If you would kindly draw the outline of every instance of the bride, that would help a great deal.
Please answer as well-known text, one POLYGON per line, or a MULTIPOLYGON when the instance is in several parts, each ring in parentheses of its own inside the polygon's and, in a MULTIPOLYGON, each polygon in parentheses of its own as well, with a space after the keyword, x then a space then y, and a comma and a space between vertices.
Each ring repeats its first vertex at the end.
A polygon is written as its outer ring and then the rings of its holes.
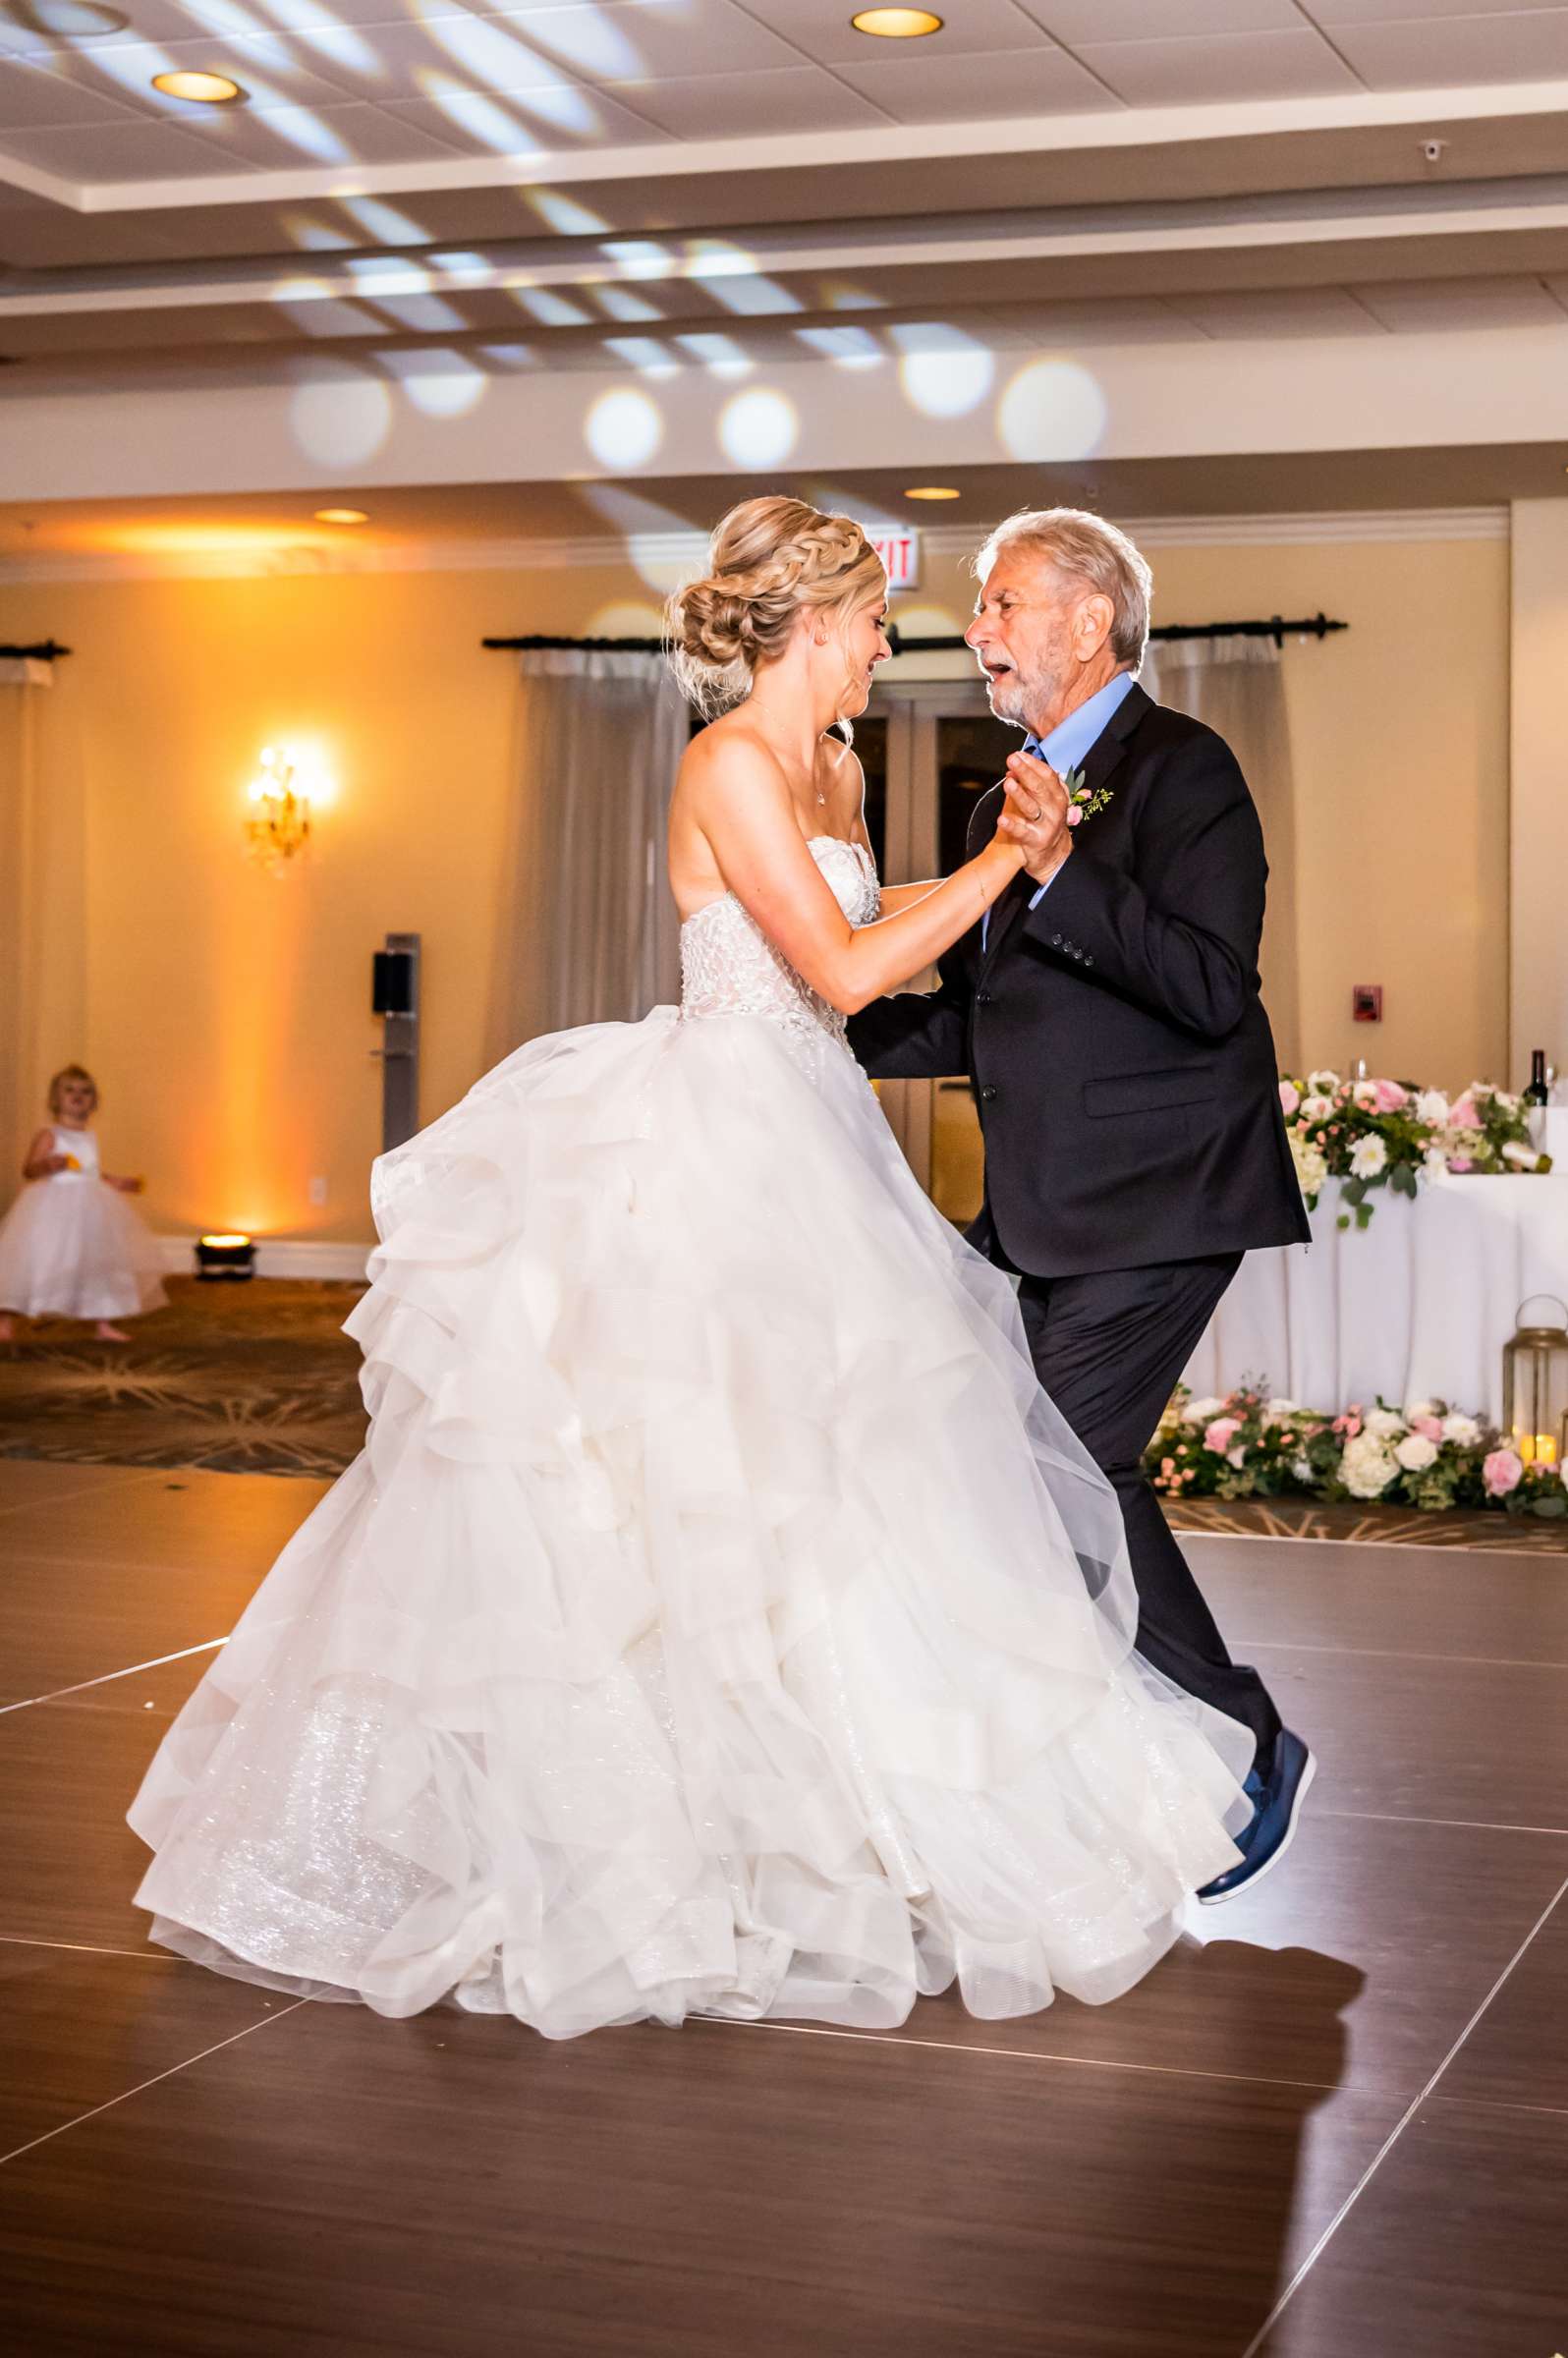
POLYGON ((845 1043, 845 1013, 917 975, 978 922, 1022 863, 1006 831, 946 881, 880 892, 862 820, 860 767, 832 725, 861 711, 886 646, 884 574, 855 523, 778 496, 740 504, 713 535, 710 574, 671 600, 668 635, 682 683, 719 716, 691 745, 670 812, 669 871, 682 919, 683 1004, 526 1044, 422 1134, 375 1165, 372 1286, 351 1318, 371 1423, 365 1450, 288 1545, 158 1750, 130 1815, 154 1857, 139 1892, 156 1940, 226 1974, 404 2016, 445 1997, 566 2038, 608 2024, 707 2014, 888 2027, 955 1980, 970 2010, 992 2018, 1125 1993, 1174 1941, 1186 1895, 1234 1864, 1252 1736, 1178 1693, 1132 1651, 1137 1610, 1114 1493, 1036 1382, 1010 1288, 924 1198, 845 1043))

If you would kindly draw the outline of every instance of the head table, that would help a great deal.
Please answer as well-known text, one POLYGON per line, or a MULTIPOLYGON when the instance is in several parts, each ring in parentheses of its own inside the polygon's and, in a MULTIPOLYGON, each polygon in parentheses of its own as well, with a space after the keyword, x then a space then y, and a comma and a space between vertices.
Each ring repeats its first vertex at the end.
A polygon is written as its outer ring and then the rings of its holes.
POLYGON ((1342 1207, 1337 1181, 1326 1184, 1311 1216, 1312 1244, 1249 1254, 1186 1371, 1185 1382, 1201 1396, 1225 1395, 1245 1378, 1264 1378, 1272 1392, 1331 1413, 1381 1397, 1393 1407, 1430 1398, 1495 1422, 1501 1417, 1501 1355, 1524 1298, 1548 1293, 1568 1304, 1568 1176, 1552 1173, 1495 1177, 1450 1174, 1424 1180, 1414 1202, 1379 1189, 1369 1199, 1376 1207, 1366 1230, 1337 1227, 1342 1207))

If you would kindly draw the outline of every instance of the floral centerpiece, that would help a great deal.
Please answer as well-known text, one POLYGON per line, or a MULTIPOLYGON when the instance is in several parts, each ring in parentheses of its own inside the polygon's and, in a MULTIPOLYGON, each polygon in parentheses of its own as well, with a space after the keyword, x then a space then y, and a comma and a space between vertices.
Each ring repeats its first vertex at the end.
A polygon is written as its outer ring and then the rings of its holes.
POLYGON ((1195 1398, 1179 1386, 1144 1458, 1153 1488, 1169 1496, 1221 1498, 1293 1496, 1327 1501, 1379 1501, 1433 1511, 1454 1507, 1497 1508, 1554 1518, 1568 1514, 1565 1469, 1557 1464, 1529 1463, 1494 1430, 1435 1399, 1401 1409, 1356 1404, 1334 1416, 1271 1394, 1264 1383, 1246 1383, 1224 1398, 1195 1398))
POLYGON ((1496 1174, 1550 1171, 1552 1161, 1530 1142, 1530 1109, 1521 1096, 1477 1080, 1453 1100, 1441 1091, 1384 1079, 1348 1082, 1330 1070, 1318 1070, 1302 1079, 1282 1075, 1278 1088, 1291 1151, 1307 1207, 1313 1209, 1327 1178, 1339 1179, 1344 1206, 1337 1225, 1366 1227, 1372 1214, 1369 1192, 1382 1187, 1413 1198, 1422 1175, 1443 1171, 1496 1174))

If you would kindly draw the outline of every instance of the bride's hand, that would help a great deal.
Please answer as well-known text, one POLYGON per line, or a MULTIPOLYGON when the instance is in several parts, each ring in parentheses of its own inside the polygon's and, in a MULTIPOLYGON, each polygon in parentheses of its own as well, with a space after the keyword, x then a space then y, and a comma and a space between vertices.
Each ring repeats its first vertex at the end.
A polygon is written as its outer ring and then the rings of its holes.
POLYGON ((1009 758, 1005 810, 998 821, 998 835, 1019 849, 1023 867, 1041 885, 1053 876, 1070 852, 1069 798, 1063 781, 1047 763, 1019 752, 1009 758))

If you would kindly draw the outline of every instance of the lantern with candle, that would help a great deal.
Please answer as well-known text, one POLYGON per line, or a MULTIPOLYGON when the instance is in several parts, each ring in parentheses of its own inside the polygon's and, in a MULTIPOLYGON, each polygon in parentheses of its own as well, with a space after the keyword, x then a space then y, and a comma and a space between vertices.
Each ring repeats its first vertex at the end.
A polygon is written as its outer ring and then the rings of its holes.
POLYGON ((1568 1455, 1568 1306, 1552 1296, 1528 1297, 1516 1315, 1516 1331, 1503 1349, 1503 1426, 1524 1465, 1560 1466, 1568 1455), (1528 1322, 1526 1314, 1537 1304, 1549 1304, 1562 1314, 1562 1319, 1528 1322))

